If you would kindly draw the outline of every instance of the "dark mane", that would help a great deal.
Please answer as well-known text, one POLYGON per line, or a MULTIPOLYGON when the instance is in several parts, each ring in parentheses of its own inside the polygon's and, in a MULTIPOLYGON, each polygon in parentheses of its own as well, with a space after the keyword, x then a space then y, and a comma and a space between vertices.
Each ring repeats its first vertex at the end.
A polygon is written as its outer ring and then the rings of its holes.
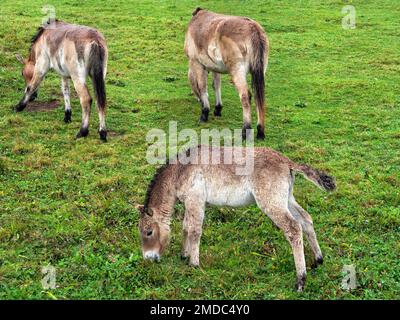
POLYGON ((45 30, 45 27, 41 26, 37 29, 37 31, 33 36, 31 39, 31 45, 34 45, 36 42, 42 35, 45 30))
POLYGON ((192 16, 196 16, 198 12, 204 10, 202 8, 198 7, 195 9, 196 10, 192 12, 192 16))
MULTIPOLYGON (((148 209, 151 196, 152 193, 159 178, 164 171, 168 167, 173 164, 179 163, 179 156, 178 154, 171 158, 167 158, 167 162, 163 165, 157 169, 151 181, 148 186, 146 194, 143 208, 143 212, 146 214, 148 213, 148 209)), ((199 150, 197 149, 202 147, 199 145, 195 147, 189 147, 186 151, 182 152, 185 153, 186 157, 190 157, 192 153, 192 150, 199 150)), ((194 153, 197 154, 197 152, 194 153)))
POLYGON ((167 163, 158 168, 151 181, 148 186, 147 190, 144 204, 144 208, 143 208, 145 213, 148 213, 148 208, 152 192, 154 188, 159 177, 162 173, 169 165, 168 160, 167 163))

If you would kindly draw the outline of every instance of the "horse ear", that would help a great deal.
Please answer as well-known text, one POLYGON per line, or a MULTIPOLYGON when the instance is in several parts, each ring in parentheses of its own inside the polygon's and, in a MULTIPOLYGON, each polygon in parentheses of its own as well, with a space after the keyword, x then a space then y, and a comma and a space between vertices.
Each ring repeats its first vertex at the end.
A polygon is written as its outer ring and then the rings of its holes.
POLYGON ((17 53, 15 56, 18 61, 22 64, 26 63, 25 62, 25 61, 21 54, 17 53))
POLYGON ((141 218, 145 216, 145 212, 144 207, 143 205, 137 205, 135 206, 138 211, 139 211, 140 215, 141 218))

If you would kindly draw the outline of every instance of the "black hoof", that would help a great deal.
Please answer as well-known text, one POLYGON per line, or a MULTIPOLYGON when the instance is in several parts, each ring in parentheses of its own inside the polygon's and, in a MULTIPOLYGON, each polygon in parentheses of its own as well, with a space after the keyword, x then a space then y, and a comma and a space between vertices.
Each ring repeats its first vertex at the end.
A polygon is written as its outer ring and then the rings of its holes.
POLYGON ((242 129, 242 139, 245 140, 250 137, 251 133, 252 133, 251 129, 251 125, 249 124, 245 124, 242 129))
POLYGON ((65 123, 69 123, 71 122, 71 118, 72 114, 71 110, 66 110, 65 112, 64 121, 65 123))
POLYGON ((188 260, 189 257, 182 254, 180 256, 181 260, 185 261, 188 260))
POLYGON ((36 98, 37 100, 38 95, 37 91, 36 93, 35 91, 31 96, 29 100, 31 102, 35 100, 36 98))
POLYGON ((79 139, 79 138, 88 136, 89 131, 88 128, 81 128, 77 135, 76 136, 77 139, 79 139))
POLYGON ((260 126, 262 125, 258 125, 257 128, 257 139, 260 140, 264 140, 265 138, 264 128, 262 127, 260 126))
POLYGON ((222 115, 221 113, 222 109, 222 106, 220 105, 216 105, 214 112, 214 116, 219 117, 223 116, 222 115))
POLYGON ((323 257, 321 256, 317 258, 316 258, 311 267, 313 269, 317 268, 318 266, 323 264, 323 257))
POLYGON ((26 108, 27 104, 21 103, 19 103, 19 104, 15 106, 14 111, 16 112, 20 112, 24 110, 26 108))
POLYGON ((298 278, 296 284, 295 288, 297 292, 303 292, 305 284, 306 279, 306 275, 304 274, 298 278))
POLYGON ((207 122, 208 120, 209 113, 209 109, 204 109, 206 108, 202 109, 202 113, 199 121, 202 122, 207 122))
POLYGON ((107 142, 107 131, 105 130, 100 130, 99 133, 100 138, 103 142, 107 142))

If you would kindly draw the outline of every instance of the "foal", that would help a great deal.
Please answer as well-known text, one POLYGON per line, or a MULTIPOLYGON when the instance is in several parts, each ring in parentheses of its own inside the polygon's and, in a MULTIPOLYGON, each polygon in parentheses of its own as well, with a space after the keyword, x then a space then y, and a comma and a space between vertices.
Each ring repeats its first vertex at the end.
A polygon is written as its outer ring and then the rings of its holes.
POLYGON ((168 242, 171 218, 176 200, 180 200, 185 205, 185 214, 183 224, 183 240, 182 257, 189 257, 190 266, 199 266, 199 247, 206 204, 237 207, 255 203, 284 233, 292 248, 296 269, 297 277, 296 290, 303 291, 306 275, 306 268, 303 244, 303 231, 313 251, 316 266, 323 263, 323 258, 313 226, 312 218, 296 201, 293 195, 295 173, 299 172, 312 182, 324 190, 330 191, 335 189, 335 183, 332 177, 307 165, 298 164, 269 148, 254 148, 254 169, 251 174, 238 176, 236 172, 238 167, 242 166, 245 154, 249 149, 240 147, 230 148, 219 148, 204 146, 188 149, 187 155, 191 158, 185 165, 180 163, 166 165, 159 169, 149 186, 145 203, 141 211, 141 218, 139 224, 139 229, 141 236, 143 254, 145 259, 159 259, 168 242), (241 156, 239 160, 234 159, 230 164, 206 164, 202 156, 204 151, 210 155, 205 158, 211 163, 210 159, 216 155, 224 159, 226 153, 237 153, 241 156))
POLYGON ((260 24, 248 18, 222 15, 198 8, 193 13, 193 17, 188 26, 185 39, 185 52, 189 59, 189 67, 188 76, 193 92, 201 103, 202 109, 200 121, 207 122, 210 108, 208 97, 207 85, 208 71, 213 71, 213 85, 216 96, 216 106, 214 112, 214 116, 221 116, 222 105, 221 92, 221 74, 229 73, 240 97, 243 110, 243 126, 242 135, 245 140, 251 126, 251 96, 245 76, 250 72, 252 79, 252 86, 254 90, 255 102, 257 109, 258 122, 257 127, 257 139, 265 139, 265 83, 264 76, 268 62, 269 43, 266 35, 260 24))
POLYGON ((89 119, 92 101, 86 82, 89 75, 92 79, 100 123, 99 133, 101 140, 106 141, 107 134, 105 122, 106 102, 105 77, 107 68, 108 50, 105 40, 101 33, 94 29, 84 26, 75 25, 56 20, 41 26, 33 37, 28 59, 24 59, 18 54, 17 59, 24 65, 22 73, 26 83, 25 93, 23 97, 15 108, 16 113, 24 110, 28 103, 36 97, 36 92, 40 84, 49 70, 54 69, 62 78, 62 91, 65 103, 65 116, 63 120, 67 123, 71 121, 70 89, 69 84, 71 78, 79 98, 82 108, 82 124, 76 138, 87 137, 89 130, 89 119))

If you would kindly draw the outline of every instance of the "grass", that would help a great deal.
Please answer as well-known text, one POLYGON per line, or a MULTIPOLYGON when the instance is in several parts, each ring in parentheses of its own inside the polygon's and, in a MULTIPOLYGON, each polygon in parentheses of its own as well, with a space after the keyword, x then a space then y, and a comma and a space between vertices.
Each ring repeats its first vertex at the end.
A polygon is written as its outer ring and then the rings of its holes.
MULTIPOLYGON (((105 33, 110 51, 107 85, 109 108, 107 122, 113 133, 106 144, 100 143, 96 130, 98 124, 96 112, 92 111, 91 132, 87 139, 73 140, 80 126, 80 105, 75 95, 73 101, 73 123, 63 124, 63 108, 59 77, 53 73, 48 75, 39 92, 39 102, 58 100, 61 106, 50 112, 24 112, 16 115, 10 110, 22 96, 24 87, 15 53, 27 54, 30 38, 43 18, 41 1, 3 0, 1 5, 0 54, 0 299, 347 299, 397 299, 400 288, 400 194, 400 77, 399 4, 397 0, 368 1, 252 1, 109 1, 53 0, 58 19, 93 26, 105 33), (147 185, 157 167, 146 163, 146 132, 154 127, 167 130, 170 119, 178 122, 178 128, 241 128, 242 114, 239 99, 227 76, 223 76, 223 117, 200 126, 197 122, 200 112, 186 79, 187 61, 183 51, 184 32, 193 10, 198 5, 220 12, 252 17, 261 23, 269 35, 271 46, 270 64, 267 76, 267 140, 256 143, 274 148, 295 160, 329 171, 337 179, 338 191, 332 194, 323 193, 303 179, 297 179, 295 192, 299 203, 311 213, 325 258, 325 265, 309 273, 305 293, 294 293, 294 265, 290 248, 283 235, 255 206, 241 209, 208 208, 201 245, 201 268, 192 269, 179 259, 183 207, 178 204, 172 228, 171 244, 161 263, 153 264, 142 260, 137 229, 138 215, 135 205, 143 202, 147 185), (352 264, 356 267, 358 288, 349 292, 341 288, 343 265, 352 264), (353 30, 343 30, 341 8, 347 4, 353 4, 357 11, 357 27, 353 30), (53 265, 57 272, 57 289, 43 290, 41 267, 53 265)), ((311 262, 310 248, 306 247, 307 263, 311 262)))

